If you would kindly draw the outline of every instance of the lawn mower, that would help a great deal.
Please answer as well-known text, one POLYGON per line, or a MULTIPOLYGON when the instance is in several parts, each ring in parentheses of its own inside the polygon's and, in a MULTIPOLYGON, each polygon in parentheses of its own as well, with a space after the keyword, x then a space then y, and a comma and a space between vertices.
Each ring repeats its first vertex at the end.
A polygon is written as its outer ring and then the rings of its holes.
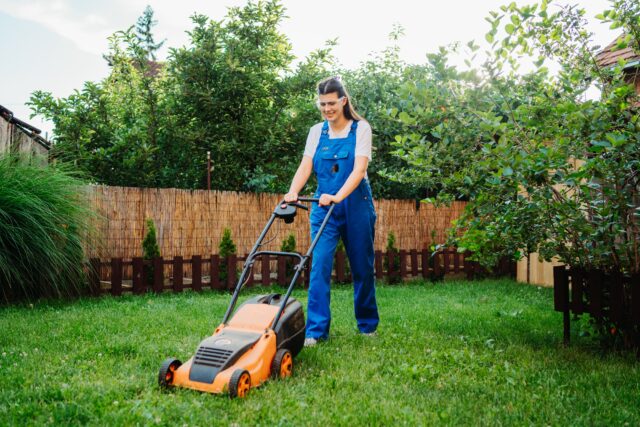
POLYGON ((167 358, 161 365, 158 376, 160 388, 182 387, 210 393, 227 393, 232 398, 245 396, 251 388, 257 387, 270 378, 283 378, 293 375, 293 359, 301 350, 304 344, 305 320, 301 303, 290 296, 295 284, 308 261, 334 209, 334 204, 330 206, 318 232, 305 255, 291 252, 267 251, 258 250, 276 218, 289 224, 293 222, 298 209, 308 210, 307 206, 299 202, 317 202, 318 198, 300 198, 298 202, 279 203, 276 207, 245 262, 230 303, 221 323, 211 336, 201 341, 194 356, 183 364, 176 358, 167 358), (233 313, 241 290, 257 258, 264 255, 294 257, 298 262, 294 267, 294 274, 285 295, 278 294, 258 295, 246 301, 233 313))

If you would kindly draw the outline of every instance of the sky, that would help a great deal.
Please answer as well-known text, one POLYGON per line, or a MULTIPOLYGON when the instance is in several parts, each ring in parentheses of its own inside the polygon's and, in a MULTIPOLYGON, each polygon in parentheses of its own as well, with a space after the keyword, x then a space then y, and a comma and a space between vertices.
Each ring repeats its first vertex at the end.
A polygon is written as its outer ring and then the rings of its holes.
MULTIPOLYGON (((107 51, 108 36, 134 24, 148 4, 152 7, 158 22, 155 28, 156 40, 167 39, 158 56, 162 60, 169 48, 188 45, 187 31, 193 28, 189 17, 196 11, 218 21, 226 15, 227 8, 247 4, 245 0, 0 0, 0 104, 13 111, 15 116, 51 134, 52 125, 37 118, 29 118, 31 111, 25 104, 33 90, 49 91, 56 97, 66 97, 86 81, 98 81, 107 76, 109 70, 101 55, 107 51)), ((295 56, 302 59, 312 51, 323 46, 328 39, 339 39, 334 53, 340 63, 347 68, 355 68, 372 53, 380 51, 390 44, 388 36, 396 24, 402 26, 405 35, 399 40, 401 58, 411 63, 425 63, 426 54, 456 41, 483 40, 490 26, 484 19, 491 10, 497 10, 509 0, 345 0, 338 2, 311 0, 282 0, 288 18, 281 24, 281 30, 289 39, 295 56)), ((557 4, 579 4, 586 9, 595 43, 605 47, 617 34, 593 17, 607 8, 609 0, 555 0, 557 4)), ((530 4, 533 0, 516 2, 530 4)))

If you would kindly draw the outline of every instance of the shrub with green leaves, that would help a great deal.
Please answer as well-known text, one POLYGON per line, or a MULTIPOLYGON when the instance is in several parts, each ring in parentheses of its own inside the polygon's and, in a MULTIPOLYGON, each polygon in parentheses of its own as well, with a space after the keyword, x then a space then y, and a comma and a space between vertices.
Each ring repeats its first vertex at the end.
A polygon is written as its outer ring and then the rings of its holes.
MULTIPOLYGON (((281 252, 296 252, 296 241, 294 233, 290 233, 283 241, 281 247, 281 252)), ((297 263, 297 259, 292 258, 287 256, 286 263, 286 275, 289 280, 293 277, 294 271, 293 267, 297 263)))
POLYGON ((233 240, 232 241, 231 230, 228 228, 224 228, 222 238, 219 244, 220 267, 219 276, 221 283, 227 283, 228 277, 227 257, 237 253, 237 248, 233 240))
MULTIPOLYGON (((143 252, 143 258, 146 260, 152 260, 153 258, 161 256, 160 250, 157 241, 155 225, 153 219, 147 219, 146 224, 147 232, 142 242, 143 252)), ((152 263, 148 263, 145 267, 145 278, 147 285, 152 285, 153 282, 154 270, 152 263)))
POLYGON ((2 290, 2 302, 36 299, 42 297, 66 297, 80 294, 86 287, 84 246, 94 236, 91 222, 95 217, 83 192, 82 182, 63 167, 49 165, 37 158, 29 158, 11 154, 0 155, 0 286, 2 290))

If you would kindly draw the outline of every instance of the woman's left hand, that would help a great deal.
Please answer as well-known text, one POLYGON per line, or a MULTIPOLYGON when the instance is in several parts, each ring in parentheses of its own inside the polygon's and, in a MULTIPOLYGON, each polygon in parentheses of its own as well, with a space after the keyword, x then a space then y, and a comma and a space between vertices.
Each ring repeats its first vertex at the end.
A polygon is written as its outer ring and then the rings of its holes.
POLYGON ((336 204, 340 202, 341 201, 337 196, 328 194, 322 194, 319 199, 319 202, 318 202, 320 206, 327 206, 331 204, 332 203, 336 204))

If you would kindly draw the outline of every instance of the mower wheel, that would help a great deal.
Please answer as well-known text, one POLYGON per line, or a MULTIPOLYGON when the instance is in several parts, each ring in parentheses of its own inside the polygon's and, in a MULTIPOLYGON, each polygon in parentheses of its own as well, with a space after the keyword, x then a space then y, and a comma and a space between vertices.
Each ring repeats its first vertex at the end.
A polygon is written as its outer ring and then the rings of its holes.
POLYGON ((287 349, 282 348, 277 351, 271 366, 271 374, 272 378, 277 379, 283 379, 291 376, 293 372, 293 357, 291 352, 287 349))
POLYGON ((179 368, 182 364, 180 360, 173 358, 167 358, 162 364, 159 371, 158 378, 158 383, 161 388, 167 388, 171 386, 173 382, 175 370, 179 368))
POLYGON ((229 384, 229 394, 230 398, 234 398, 238 397, 241 398, 245 398, 250 389, 251 385, 251 378, 249 373, 247 370, 237 369, 232 373, 229 384))

